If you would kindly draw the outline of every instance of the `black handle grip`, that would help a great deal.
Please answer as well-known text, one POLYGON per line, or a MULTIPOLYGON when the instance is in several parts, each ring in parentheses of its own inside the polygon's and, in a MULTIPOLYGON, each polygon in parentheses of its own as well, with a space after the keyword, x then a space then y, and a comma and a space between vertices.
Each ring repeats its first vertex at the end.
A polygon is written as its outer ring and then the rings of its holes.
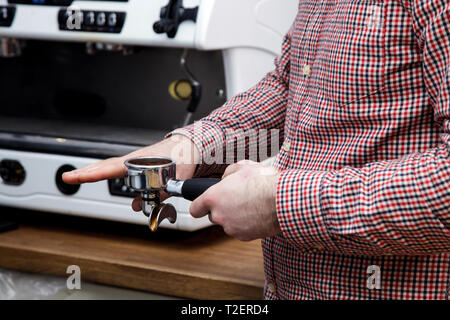
POLYGON ((208 189, 221 181, 221 179, 211 178, 202 178, 200 179, 193 179, 187 180, 183 183, 182 190, 181 189, 183 198, 187 199, 188 200, 193 201, 206 191, 208 189))

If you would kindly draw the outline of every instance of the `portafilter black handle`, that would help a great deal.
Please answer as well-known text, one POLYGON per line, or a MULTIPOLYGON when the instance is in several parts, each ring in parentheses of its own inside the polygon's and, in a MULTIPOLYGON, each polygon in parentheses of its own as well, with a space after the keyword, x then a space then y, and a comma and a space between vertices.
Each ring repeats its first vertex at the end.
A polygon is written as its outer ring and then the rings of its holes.
POLYGON ((182 197, 187 200, 193 201, 201 195, 208 189, 221 181, 221 179, 213 178, 200 178, 196 179, 191 179, 183 181, 181 180, 173 180, 169 181, 167 185, 166 190, 170 195, 175 196, 182 197))

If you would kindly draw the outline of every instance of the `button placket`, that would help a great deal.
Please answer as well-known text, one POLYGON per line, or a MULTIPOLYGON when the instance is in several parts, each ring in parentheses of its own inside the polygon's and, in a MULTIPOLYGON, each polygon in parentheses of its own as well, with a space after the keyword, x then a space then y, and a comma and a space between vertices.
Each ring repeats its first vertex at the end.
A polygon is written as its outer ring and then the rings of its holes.
MULTIPOLYGON (((329 4, 326 0, 319 2, 315 2, 312 11, 308 17, 307 22, 304 28, 305 29, 309 30, 309 32, 303 32, 301 42, 304 46, 303 54, 300 61, 300 65, 304 64, 298 72, 305 77, 303 85, 307 90, 311 84, 313 67, 312 66, 317 54, 317 50, 322 29, 323 21, 325 17, 324 13, 329 9, 325 7, 329 4), (307 36, 307 40, 303 41, 306 38, 307 36)), ((307 102, 308 95, 301 95, 297 102, 298 106, 296 111, 293 115, 293 121, 290 122, 294 125, 299 123, 300 111, 304 106, 306 100, 307 102)))

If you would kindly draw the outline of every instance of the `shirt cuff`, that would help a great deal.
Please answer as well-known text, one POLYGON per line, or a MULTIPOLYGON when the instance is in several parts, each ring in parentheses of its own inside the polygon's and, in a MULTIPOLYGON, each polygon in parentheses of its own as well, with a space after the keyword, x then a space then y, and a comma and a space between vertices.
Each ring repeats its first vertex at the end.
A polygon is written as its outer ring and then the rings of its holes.
POLYGON ((277 194, 276 203, 278 220, 284 237, 296 247, 303 251, 339 251, 329 234, 326 223, 321 202, 321 191, 323 180, 332 174, 329 172, 290 170, 281 173, 277 188, 277 194))
POLYGON ((224 150, 225 138, 225 134, 221 127, 216 124, 216 123, 208 121, 199 121, 188 126, 181 128, 175 130, 166 135, 166 138, 177 134, 182 135, 192 140, 200 155, 201 162, 198 166, 194 175, 196 177, 209 176, 214 174, 221 173, 225 170, 224 158, 223 154, 224 150))

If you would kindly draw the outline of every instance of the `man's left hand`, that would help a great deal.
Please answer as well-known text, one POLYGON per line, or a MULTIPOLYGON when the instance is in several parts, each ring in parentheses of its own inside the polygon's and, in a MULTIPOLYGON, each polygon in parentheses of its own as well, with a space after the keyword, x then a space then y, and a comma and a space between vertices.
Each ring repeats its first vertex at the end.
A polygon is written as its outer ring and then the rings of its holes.
POLYGON ((209 189, 192 203, 190 210, 191 215, 196 218, 200 218, 208 214, 211 221, 222 226, 227 234, 243 241, 250 241, 255 239, 275 236, 281 233, 280 227, 277 219, 276 208, 276 196, 279 173, 272 167, 249 161, 241 161, 236 164, 229 166, 225 172, 222 181, 209 189))

